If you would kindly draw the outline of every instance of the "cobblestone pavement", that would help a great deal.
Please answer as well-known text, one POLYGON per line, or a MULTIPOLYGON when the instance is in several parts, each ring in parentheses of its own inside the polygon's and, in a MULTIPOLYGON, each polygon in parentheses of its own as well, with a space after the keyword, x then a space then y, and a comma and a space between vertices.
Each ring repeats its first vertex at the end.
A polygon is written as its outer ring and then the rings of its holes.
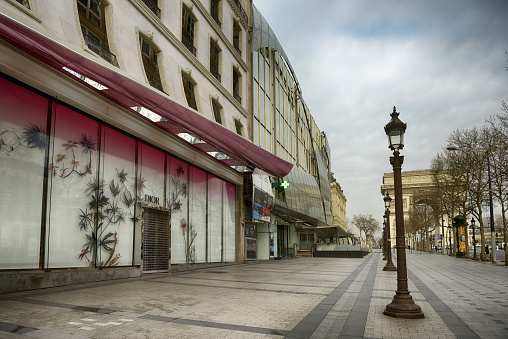
POLYGON ((386 305, 392 301, 397 285, 397 272, 383 271, 385 263, 380 252, 374 252, 361 259, 321 258, 300 257, 281 260, 243 264, 175 273, 147 275, 143 277, 0 295, 0 338, 250 338, 508 338, 508 267, 435 254, 407 253, 409 288, 413 300, 423 309, 425 319, 399 319, 382 315, 386 305))

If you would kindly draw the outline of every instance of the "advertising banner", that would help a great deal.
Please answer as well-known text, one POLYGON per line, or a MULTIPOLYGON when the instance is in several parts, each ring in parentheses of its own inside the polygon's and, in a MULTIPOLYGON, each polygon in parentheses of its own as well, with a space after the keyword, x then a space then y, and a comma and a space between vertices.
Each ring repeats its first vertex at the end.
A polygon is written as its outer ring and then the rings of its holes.
POLYGON ((271 210, 273 203, 273 197, 265 192, 262 191, 256 187, 254 187, 254 197, 252 209, 253 213, 253 218, 267 222, 270 222, 271 214, 271 210))

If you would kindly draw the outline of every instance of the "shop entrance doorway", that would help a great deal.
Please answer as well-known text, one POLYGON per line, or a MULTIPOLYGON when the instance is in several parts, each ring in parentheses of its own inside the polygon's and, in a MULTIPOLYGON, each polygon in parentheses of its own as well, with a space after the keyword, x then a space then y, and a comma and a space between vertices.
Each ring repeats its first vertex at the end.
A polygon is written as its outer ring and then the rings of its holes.
POLYGON ((143 245, 142 249, 143 259, 143 272, 147 273, 152 272, 164 272, 169 270, 170 252, 170 215, 169 211, 147 208, 144 209, 143 240, 143 245))
POLYGON ((311 251, 314 243, 314 234, 312 233, 300 233, 300 239, 299 250, 302 251, 311 251))

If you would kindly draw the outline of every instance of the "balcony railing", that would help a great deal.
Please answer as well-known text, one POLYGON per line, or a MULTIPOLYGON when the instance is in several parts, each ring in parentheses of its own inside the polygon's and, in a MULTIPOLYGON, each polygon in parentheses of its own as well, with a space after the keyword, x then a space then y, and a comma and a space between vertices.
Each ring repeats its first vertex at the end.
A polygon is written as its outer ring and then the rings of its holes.
POLYGON ((161 10, 158 8, 157 3, 156 1, 152 0, 143 0, 143 1, 148 8, 159 18, 160 18, 161 10))
POLYGON ((234 98, 241 104, 241 98, 238 92, 239 91, 234 91, 233 94, 234 98))
POLYGON ((221 82, 221 74, 219 72, 214 66, 210 65, 210 71, 215 78, 220 82, 221 82))
POLYGON ((247 24, 248 22, 248 17, 245 11, 239 1, 240 0, 234 0, 234 1, 238 7, 244 18, 246 22, 247 24))
POLYGON ((184 35, 182 33, 182 41, 183 43, 194 56, 196 56, 196 49, 193 45, 193 41, 192 41, 184 35))
POLYGON ((113 65, 117 67, 119 66, 117 60, 116 56, 112 53, 110 52, 108 48, 102 45, 93 38, 86 34, 83 34, 85 42, 88 48, 95 53, 113 65))

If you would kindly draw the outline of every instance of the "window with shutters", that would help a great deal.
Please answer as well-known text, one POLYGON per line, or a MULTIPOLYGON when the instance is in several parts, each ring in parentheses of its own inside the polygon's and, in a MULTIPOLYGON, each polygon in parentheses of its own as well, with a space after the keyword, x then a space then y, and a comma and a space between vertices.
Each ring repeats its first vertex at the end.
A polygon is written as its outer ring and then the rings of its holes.
POLYGON ((169 250, 170 246, 170 219, 168 211, 148 208, 144 208, 143 229, 143 271, 167 271, 169 267, 170 254, 169 250))

